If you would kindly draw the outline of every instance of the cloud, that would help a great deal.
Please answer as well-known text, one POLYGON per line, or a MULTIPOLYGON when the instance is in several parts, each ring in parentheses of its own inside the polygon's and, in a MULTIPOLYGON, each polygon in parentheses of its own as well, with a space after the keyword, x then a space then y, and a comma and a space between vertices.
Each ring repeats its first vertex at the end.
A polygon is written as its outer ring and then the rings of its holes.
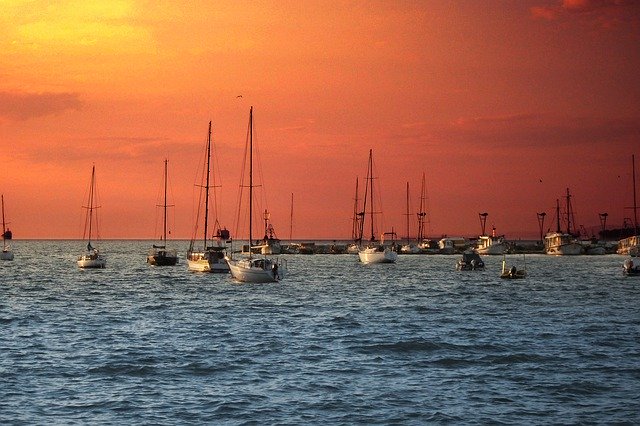
POLYGON ((49 115, 57 114, 67 110, 79 110, 82 104, 77 93, 26 93, 0 92, 0 117, 12 120, 26 120, 49 115))
POLYGON ((442 134, 448 134, 448 138, 455 140, 461 144, 475 144, 480 143, 487 148, 496 147, 507 147, 554 148, 564 146, 571 146, 583 148, 601 148, 605 146, 611 147, 615 146, 622 147, 630 146, 637 138, 640 133, 640 122, 637 117, 608 118, 583 116, 557 116, 549 114, 517 114, 508 116, 461 118, 451 123, 449 129, 442 129, 442 134))
POLYGON ((640 22, 640 3, 636 0, 561 0, 551 4, 536 6, 530 8, 531 15, 535 18, 549 20, 579 20, 586 24, 595 25, 604 28, 612 28, 631 24, 636 30, 640 22))

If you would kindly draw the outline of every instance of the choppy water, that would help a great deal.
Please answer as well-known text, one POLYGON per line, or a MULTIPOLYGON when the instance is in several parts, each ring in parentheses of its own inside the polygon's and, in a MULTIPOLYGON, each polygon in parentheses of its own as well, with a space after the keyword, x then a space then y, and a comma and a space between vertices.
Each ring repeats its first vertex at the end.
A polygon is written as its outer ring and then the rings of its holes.
POLYGON ((529 277, 521 282, 498 279, 501 257, 486 257, 486 272, 456 272, 454 266, 457 256, 401 256, 395 265, 362 265, 351 255, 290 255, 288 279, 276 284, 234 284, 228 276, 188 273, 184 262, 176 267, 149 267, 144 261, 149 242, 103 242, 108 261, 106 270, 80 271, 74 259, 82 249, 82 242, 15 242, 16 260, 0 263, 0 424, 154 424, 215 423, 292 424, 493 423, 516 424, 547 423, 640 423, 640 279, 621 276, 622 256, 564 257, 526 256, 529 277))

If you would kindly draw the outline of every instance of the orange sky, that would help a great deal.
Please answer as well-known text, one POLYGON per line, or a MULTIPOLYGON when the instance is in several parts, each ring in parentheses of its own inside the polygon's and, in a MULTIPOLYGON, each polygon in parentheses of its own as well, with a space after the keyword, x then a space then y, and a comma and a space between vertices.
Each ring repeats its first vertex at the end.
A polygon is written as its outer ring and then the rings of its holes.
POLYGON ((410 182, 412 213, 417 210, 422 172, 426 173, 431 235, 480 233, 478 212, 489 212, 488 222, 510 238, 537 236, 536 212, 547 211, 550 226, 556 201, 570 187, 578 224, 597 226, 599 213, 608 212, 610 226, 619 226, 631 213, 631 153, 640 157, 640 6, 633 0, 588 0, 458 1, 292 1, 166 2, 134 0, 82 1, 0 0, 0 187, 15 238, 81 238, 86 190, 94 162, 101 203, 101 237, 106 238, 152 238, 159 234, 155 223, 164 157, 168 158, 174 219, 171 224, 173 237, 190 238, 193 229, 194 185, 209 120, 213 121, 218 163, 220 222, 233 229, 249 108, 253 104, 268 206, 279 237, 289 238, 291 193, 294 197, 293 239, 350 238, 355 180, 365 178, 369 148, 373 149, 385 226, 405 235, 405 186, 410 182))

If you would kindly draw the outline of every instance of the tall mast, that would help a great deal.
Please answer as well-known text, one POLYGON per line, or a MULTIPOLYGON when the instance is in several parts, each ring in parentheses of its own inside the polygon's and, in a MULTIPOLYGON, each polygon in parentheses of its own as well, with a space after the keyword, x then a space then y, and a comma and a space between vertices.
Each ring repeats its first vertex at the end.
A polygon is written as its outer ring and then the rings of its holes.
POLYGON ((93 206, 93 202, 95 182, 95 165, 93 165, 92 170, 91 182, 89 196, 89 207, 88 205, 89 213, 89 229, 88 238, 89 242, 91 241, 92 229, 93 206))
POLYGON ((424 237, 424 224, 426 213, 424 210, 425 195, 426 190, 425 181, 425 174, 423 171, 422 180, 420 206, 419 212, 417 213, 418 219, 418 231, 417 240, 419 244, 424 237))
POLYGON ((573 219, 573 212, 571 204, 571 197, 570 192, 568 187, 566 190, 566 198, 567 220, 567 234, 572 234, 572 230, 571 227, 573 219))
POLYGON ((292 238, 293 220, 293 193, 291 193, 291 201, 290 220, 290 237, 289 239, 291 242, 292 238))
POLYGON ((2 213, 2 232, 3 242, 4 242, 6 238, 5 218, 4 205, 4 200, 3 195, 1 195, 2 213))
POLYGON ((636 155, 632 154, 632 169, 633 191, 633 199, 634 221, 634 233, 637 234, 638 232, 637 205, 636 196, 636 187, 635 164, 635 156, 636 155))
POLYGON ((370 149, 369 160, 369 173, 368 171, 370 182, 369 181, 370 191, 370 195, 371 205, 370 209, 371 223, 371 241, 375 241, 374 228, 373 217, 374 219, 374 206, 373 181, 372 158, 372 149, 370 149))
POLYGON ((410 243, 409 228, 410 217, 409 208, 409 182, 407 182, 406 185, 406 232, 407 232, 406 236, 408 245, 410 243))
POLYGON ((359 205, 358 204, 359 199, 358 198, 358 190, 359 182, 358 177, 356 177, 355 194, 353 215, 352 232, 352 237, 355 242, 361 242, 362 236, 362 232, 360 228, 361 218, 360 212, 358 210, 359 205))
POLYGON ((209 196, 210 180, 210 167, 211 145, 212 123, 210 120, 209 124, 207 146, 206 178, 205 191, 205 205, 204 228, 204 232, 203 236, 204 242, 204 250, 208 249, 207 248, 207 241, 208 219, 209 196))
POLYGON ((167 229, 167 165, 168 161, 169 160, 165 159, 164 164, 164 201, 163 206, 164 210, 163 215, 163 238, 165 245, 166 243, 167 229))
POLYGON ((253 199, 253 161, 252 138, 253 118, 252 114, 253 108, 251 105, 250 109, 249 132, 250 132, 249 137, 249 161, 250 165, 249 170, 249 231, 249 258, 253 257, 252 256, 251 243, 252 245, 252 213, 253 207, 252 203, 253 199))
POLYGON ((560 214, 559 199, 556 200, 557 204, 556 209, 557 227, 557 231, 555 232, 559 233, 561 232, 560 223, 560 214))

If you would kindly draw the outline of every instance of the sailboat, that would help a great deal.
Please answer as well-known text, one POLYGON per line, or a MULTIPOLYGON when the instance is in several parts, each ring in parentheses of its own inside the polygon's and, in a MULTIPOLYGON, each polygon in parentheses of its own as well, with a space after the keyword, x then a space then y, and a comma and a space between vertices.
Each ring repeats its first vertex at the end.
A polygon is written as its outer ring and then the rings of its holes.
POLYGON ((90 268, 105 268, 106 264, 106 257, 98 251, 98 248, 92 246, 92 235, 94 231, 94 221, 97 235, 98 220, 97 213, 93 211, 100 207, 94 205, 96 193, 95 164, 92 168, 92 173, 89 191, 88 204, 82 207, 87 210, 83 240, 86 235, 87 241, 86 252, 78 257, 77 262, 78 267, 83 269, 90 268))
POLYGON ((176 265, 178 258, 176 249, 167 249, 166 245, 167 237, 167 207, 171 207, 167 203, 167 170, 168 160, 164 159, 164 203, 158 207, 163 207, 163 227, 162 244, 157 245, 153 245, 147 256, 147 263, 158 266, 171 266, 176 265))
MULTIPOLYGON (((360 261, 365 264, 378 263, 394 263, 397 259, 398 254, 395 249, 395 243, 391 247, 383 245, 383 241, 376 241, 373 221, 374 215, 373 180, 373 169, 372 150, 370 149, 368 162, 367 183, 365 190, 364 205, 363 212, 366 213, 367 193, 369 191, 370 209, 370 214, 371 236, 370 240, 365 244, 363 243, 364 223, 364 219, 366 215, 363 215, 360 223, 359 242, 360 247, 358 253, 360 261)), ((392 231, 391 235, 395 235, 392 231)))
POLYGON ((211 167, 211 146, 212 124, 210 120, 209 125, 206 149, 206 159, 205 164, 206 170, 203 177, 204 185, 200 185, 201 191, 204 190, 204 219, 203 242, 202 249, 195 249, 195 238, 197 231, 197 220, 194 230, 194 234, 191 240, 187 254, 188 270, 198 272, 210 272, 225 273, 229 272, 229 268, 225 260, 226 243, 230 237, 230 232, 226 229, 221 229, 217 220, 215 224, 217 229, 216 234, 210 242, 208 238, 209 198, 211 167))
POLYGON ((632 170, 633 192, 633 218, 634 234, 618 241, 618 246, 616 252, 619 254, 634 256, 640 256, 640 236, 638 224, 637 213, 636 190, 635 163, 635 156, 632 154, 632 170))
POLYGON ((7 229, 5 220, 4 199, 4 195, 1 196, 2 202, 2 227, 3 249, 0 255, 0 260, 14 260, 14 255, 9 244, 8 245, 7 240, 12 240, 12 234, 11 230, 7 229))
POLYGON ((232 277, 239 282, 258 283, 277 282, 285 276, 286 270, 286 260, 278 258, 273 259, 264 254, 254 256, 253 249, 262 247, 261 245, 257 246, 252 246, 253 240, 252 230, 253 224, 253 190, 254 186, 253 179, 253 107, 251 107, 250 112, 248 134, 249 176, 249 209, 248 213, 249 219, 249 231, 248 235, 249 243, 249 249, 246 257, 235 259, 228 257, 226 259, 229 266, 232 277))

